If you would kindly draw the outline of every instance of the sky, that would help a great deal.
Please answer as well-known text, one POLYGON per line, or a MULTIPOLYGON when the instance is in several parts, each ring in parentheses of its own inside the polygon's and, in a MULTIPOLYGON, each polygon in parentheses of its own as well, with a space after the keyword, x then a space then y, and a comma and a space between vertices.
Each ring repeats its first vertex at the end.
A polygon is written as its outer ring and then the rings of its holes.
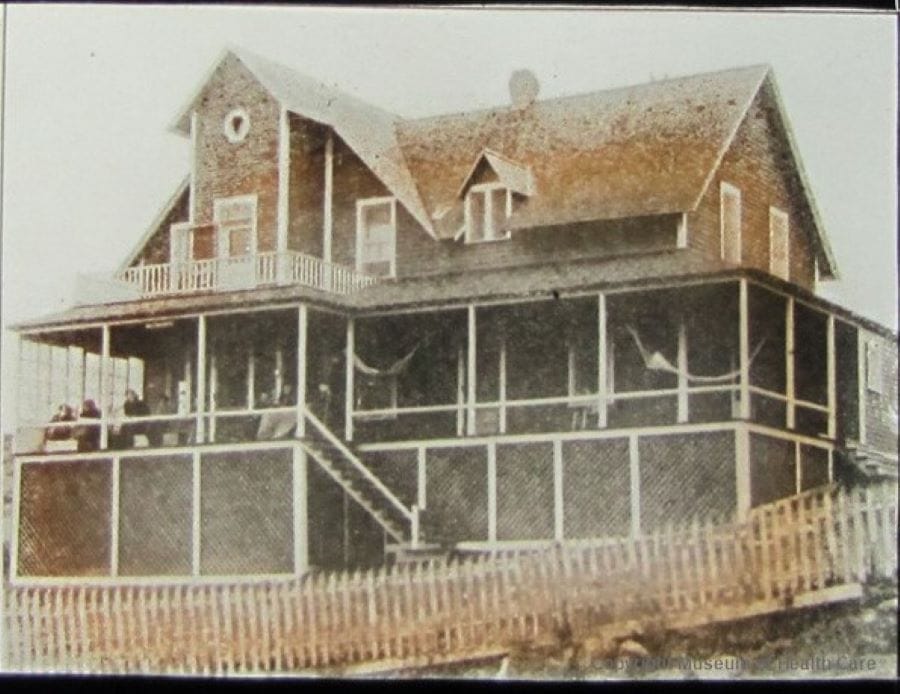
MULTIPOLYGON (((507 104, 511 71, 526 67, 536 74, 545 98, 736 66, 769 63, 773 69, 843 279, 823 285, 820 294, 896 330, 897 244, 896 114, 897 54, 894 16, 850 13, 795 13, 500 9, 391 9, 205 6, 199 7, 12 5, 6 14, 2 200, 2 318, 5 325, 70 306, 76 273, 113 273, 188 171, 189 142, 168 128, 227 45, 239 46, 281 62, 400 115, 413 117, 507 104)), ((15 370, 14 338, 4 329, 2 348, 2 429, 8 431, 15 370)))

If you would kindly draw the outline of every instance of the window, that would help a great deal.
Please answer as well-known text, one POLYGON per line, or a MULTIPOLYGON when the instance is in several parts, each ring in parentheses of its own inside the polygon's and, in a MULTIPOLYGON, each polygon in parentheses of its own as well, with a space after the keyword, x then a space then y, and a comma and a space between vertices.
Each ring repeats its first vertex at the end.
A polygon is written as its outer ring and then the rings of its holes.
POLYGON ((739 189, 722 181, 720 194, 721 257, 729 263, 740 263, 741 259, 741 194, 739 189))
POLYGON ((242 108, 237 108, 228 113, 225 117, 223 123, 223 132, 230 143, 239 143, 245 139, 250 129, 250 118, 247 112, 242 108))
POLYGON ((256 249, 256 195, 218 199, 214 202, 214 220, 218 229, 218 256, 223 257, 237 258, 253 255, 256 249))
POLYGON ((511 215, 512 199, 512 193, 508 188, 496 183, 472 185, 466 197, 465 212, 466 239, 468 243, 499 240, 509 238, 509 233, 503 228, 507 219, 511 215))
POLYGON ((883 393, 883 374, 882 353, 875 342, 870 341, 866 343, 866 374, 867 388, 871 391, 881 394, 883 393))
POLYGON ((770 206, 769 220, 770 234, 770 272, 775 275, 785 280, 789 280, 789 220, 787 212, 770 206))
POLYGON ((358 271, 371 276, 393 277, 396 273, 396 202, 394 198, 375 198, 357 201, 357 261, 356 266, 358 271))

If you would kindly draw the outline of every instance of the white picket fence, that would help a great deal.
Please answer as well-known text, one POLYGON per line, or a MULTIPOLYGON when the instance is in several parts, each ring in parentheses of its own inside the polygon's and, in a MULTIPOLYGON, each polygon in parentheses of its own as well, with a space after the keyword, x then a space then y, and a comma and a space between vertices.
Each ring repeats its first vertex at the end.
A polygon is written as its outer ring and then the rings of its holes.
POLYGON ((857 596, 861 584, 874 577, 896 578, 897 492, 893 484, 847 492, 828 486, 754 509, 746 521, 698 522, 632 539, 574 542, 534 551, 475 556, 458 560, 403 564, 375 570, 310 575, 300 579, 264 582, 130 586, 15 586, 7 588, 3 667, 10 671, 196 673, 212 674, 320 671, 385 663, 424 663, 505 648, 516 641, 558 638, 561 629, 580 634, 638 620, 654 620, 670 627, 701 624, 857 596))

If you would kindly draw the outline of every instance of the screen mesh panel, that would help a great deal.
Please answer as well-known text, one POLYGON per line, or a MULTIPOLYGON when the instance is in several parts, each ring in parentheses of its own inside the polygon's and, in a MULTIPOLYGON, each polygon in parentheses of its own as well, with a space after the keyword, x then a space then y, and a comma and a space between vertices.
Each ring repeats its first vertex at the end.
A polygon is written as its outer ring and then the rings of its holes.
POLYGON ((497 465, 497 539, 504 540, 548 539, 553 537, 554 521, 553 453, 551 444, 523 444, 497 447, 496 461, 497 465))
POLYGON ((120 463, 119 569, 120 575, 190 575, 192 568, 192 460, 190 456, 171 457, 123 458, 120 463))
POLYGON ((630 521, 630 485, 628 443, 625 439, 599 441, 576 441, 563 443, 563 484, 564 536, 570 538, 605 537, 626 535, 629 531, 630 521))
POLYGON ((641 504, 641 529, 645 532, 657 529, 669 522, 677 524, 700 518, 733 513, 736 507, 735 456, 733 432, 710 432, 697 434, 647 437, 639 439, 641 504))
POLYGON ((758 506, 794 494, 796 490, 796 472, 794 443, 757 434, 750 434, 750 460, 751 506, 758 506))
POLYGON ((365 463, 369 468, 397 497, 401 502, 410 507, 417 502, 418 474, 417 452, 413 450, 399 450, 397 451, 389 451, 365 453, 363 459, 365 463))
POLYGON ((293 568, 292 491, 291 451, 257 451, 255 452, 205 454, 201 461, 201 574, 214 575, 290 572, 293 568))
POLYGON ((438 527, 442 537, 449 541, 483 541, 488 539, 487 496, 487 455, 485 447, 467 447, 465 448, 429 449, 427 456, 427 478, 426 488, 428 513, 434 525, 438 527))
POLYGON ((828 454, 827 450, 813 446, 801 445, 800 449, 801 485, 801 491, 828 484, 828 454))
POLYGON ((677 415, 677 399, 674 394, 670 396, 648 397, 629 399, 620 398, 610 403, 608 410, 608 424, 610 428, 675 424, 677 415))
POLYGON ((93 576, 108 575, 110 568, 111 461, 95 461, 35 463, 22 464, 18 567, 18 574, 24 576, 93 576))

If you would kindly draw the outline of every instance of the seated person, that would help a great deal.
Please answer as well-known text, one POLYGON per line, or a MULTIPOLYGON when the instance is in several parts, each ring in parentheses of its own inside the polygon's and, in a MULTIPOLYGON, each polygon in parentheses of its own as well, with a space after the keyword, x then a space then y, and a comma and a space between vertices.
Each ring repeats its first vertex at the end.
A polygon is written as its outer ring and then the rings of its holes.
MULTIPOLYGON (((46 440, 63 440, 71 438, 72 434, 72 426, 68 425, 63 425, 59 426, 54 426, 47 428, 45 436, 46 440)), ((63 422, 73 422, 77 419, 72 407, 66 404, 60 404, 56 412, 50 419, 50 423, 63 422)))
MULTIPOLYGON (((123 410, 125 417, 140 417, 147 416, 151 413, 146 403, 138 397, 137 393, 132 389, 127 389, 125 396, 125 400, 123 410)), ((120 429, 121 444, 127 447, 134 445, 134 437, 137 435, 146 435, 147 429, 147 422, 135 422, 133 423, 124 423, 120 429)))
MULTIPOLYGON (((78 452, 86 452, 98 450, 100 445, 100 424, 98 420, 97 424, 84 422, 79 423, 73 430, 73 437, 77 440, 78 452)), ((83 402, 79 416, 79 420, 101 419, 101 412, 92 399, 88 399, 83 402)))

